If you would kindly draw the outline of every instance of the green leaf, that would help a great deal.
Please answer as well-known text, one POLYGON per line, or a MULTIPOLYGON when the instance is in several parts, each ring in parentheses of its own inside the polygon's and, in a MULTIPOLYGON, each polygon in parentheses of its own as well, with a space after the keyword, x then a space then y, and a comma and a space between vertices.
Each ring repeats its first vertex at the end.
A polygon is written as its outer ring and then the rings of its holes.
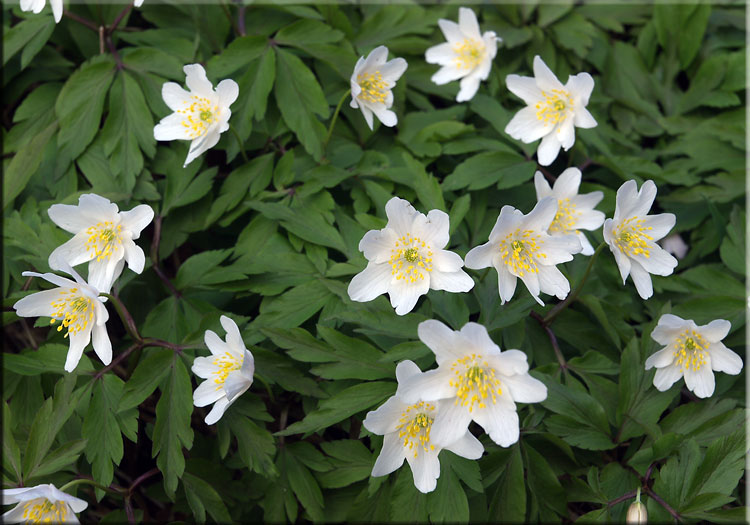
POLYGON ((422 163, 418 161, 404 151, 402 156, 412 177, 412 184, 416 192, 419 199, 425 207, 426 210, 438 209, 443 211, 447 210, 438 179, 427 173, 422 163))
POLYGON ((299 460, 289 447, 280 451, 280 460, 284 466, 287 477, 292 490, 297 498, 310 515, 313 521, 323 521, 324 518, 323 511, 324 502, 322 493, 318 484, 310 472, 299 460))
POLYGON ((193 410, 191 381, 186 369, 180 358, 175 353, 167 376, 161 386, 161 396, 156 406, 156 421, 153 433, 152 456, 157 458, 157 466, 163 475, 165 491, 172 499, 185 467, 185 460, 183 454, 183 446, 190 450, 193 440, 193 431, 190 424, 191 415, 193 410))
MULTIPOLYGON (((86 447, 87 443, 87 439, 79 439, 67 443, 61 446, 49 453, 38 467, 34 470, 32 476, 36 479, 42 478, 59 472, 70 467, 75 462, 76 462, 86 447)), ((27 482, 33 478, 30 475, 24 480, 27 482)))
POLYGON ((258 35, 248 35, 235 38, 220 54, 212 56, 207 62, 206 65, 207 76, 218 79, 228 77, 240 70, 245 68, 269 49, 268 38, 258 35))
POLYGON ((320 280, 311 280, 288 291, 271 301, 264 301, 260 309, 260 314, 253 322, 253 327, 269 327, 290 328, 301 324, 316 313, 332 298, 332 294, 320 280))
POLYGON ((316 476, 322 488, 340 488, 369 477, 373 466, 373 458, 371 453, 361 441, 349 439, 328 441, 321 443, 322 448, 329 457, 332 467, 331 471, 321 473, 316 476))
POLYGON ((395 384, 391 382, 374 381, 359 384, 346 388, 330 398, 320 402, 318 409, 311 412, 301 421, 292 424, 284 430, 275 435, 284 436, 302 433, 319 431, 356 413, 370 408, 391 395, 395 392, 395 384))
POLYGON ((119 426, 115 416, 118 408, 123 386, 122 380, 116 376, 108 374, 94 382, 91 398, 81 431, 82 437, 88 440, 88 444, 86 448, 86 458, 92 466, 92 472, 94 479, 105 487, 111 484, 114 474, 114 466, 119 464, 123 456, 123 444, 119 426))
POLYGON ((120 400, 119 409, 121 411, 136 407, 152 394, 161 381, 169 371, 173 358, 173 351, 166 348, 150 348, 145 350, 146 354, 140 361, 123 388, 122 396, 120 400))
POLYGON ((465 492, 453 470, 450 467, 449 462, 441 461, 440 476, 437 481, 437 486, 435 490, 427 495, 427 505, 431 523, 467 523, 469 520, 469 507, 467 498, 465 492))
POLYGON ((206 510, 217 523, 224 523, 231 522, 232 519, 225 505, 220 496, 213 486, 202 479, 186 471, 181 478, 188 503, 194 514, 198 523, 204 523, 206 510))
POLYGON ((75 72, 68 79, 59 95, 55 105, 55 110, 60 123, 60 132, 58 136, 58 147, 66 151, 70 158, 76 159, 91 142, 99 130, 100 121, 106 96, 115 73, 115 64, 109 55, 100 55, 86 62, 75 72))
POLYGON ((197 177, 193 178, 187 170, 177 167, 175 170, 167 174, 167 183, 162 204, 161 215, 166 216, 172 209, 184 206, 192 203, 204 197, 211 189, 218 168, 214 167, 201 172, 197 177))
POLYGON ((204 282, 206 277, 216 270, 223 271, 222 269, 217 268, 219 264, 229 257, 231 253, 231 249, 223 250, 211 250, 202 252, 192 256, 182 263, 178 271, 174 281, 175 287, 179 290, 183 290, 187 288, 199 286, 204 282))
POLYGON ((537 501, 537 505, 543 506, 550 509, 560 516, 566 516, 567 512, 566 497, 565 492, 556 476, 546 460, 542 455, 529 445, 524 445, 522 450, 527 471, 527 484, 532 495, 537 501))
POLYGON ((257 425, 247 417, 229 411, 221 418, 227 422, 219 424, 228 425, 237 440, 239 455, 247 468, 265 476, 274 476, 279 475, 272 460, 276 450, 273 436, 264 428, 257 425))
POLYGON ((295 133, 307 152, 318 161, 323 157, 323 142, 326 131, 325 126, 319 121, 315 115, 325 118, 329 116, 329 107, 322 90, 315 77, 306 65, 296 56, 280 48, 276 48, 277 60, 277 76, 275 84, 275 95, 279 109, 285 122, 295 133))
POLYGON ((251 198, 269 185, 273 166, 273 153, 254 158, 249 164, 244 164, 230 173, 222 184, 219 196, 212 203, 211 210, 206 218, 205 227, 209 226, 219 219, 222 215, 235 208, 245 197, 248 193, 251 198))
POLYGON ((42 160, 40 153, 45 149, 50 139, 57 130, 58 126, 56 120, 39 133, 25 146, 20 149, 15 155, 8 166, 3 176, 3 197, 4 207, 7 207, 25 188, 31 178, 36 172, 42 160))
POLYGON ((524 523, 526 514, 526 491, 524 477, 523 464, 520 451, 520 445, 516 444, 511 447, 510 459, 506 465, 489 506, 488 520, 497 522, 524 523))
POLYGON ((722 242, 720 248, 720 254, 722 262, 730 269, 736 273, 744 275, 746 270, 745 249, 746 223, 745 214, 739 206, 734 206, 731 213, 729 225, 727 227, 727 235, 722 242))
MULTIPOLYGON (((30 45, 38 35, 46 35, 42 43, 42 45, 46 42, 55 26, 54 20, 46 16, 33 16, 23 20, 4 32, 3 37, 3 67, 14 56, 20 51, 26 47, 30 45)), ((26 63, 28 63, 33 56, 28 56, 26 63)))
POLYGON ((536 162, 528 161, 518 155, 505 152, 486 152, 471 157, 457 166, 453 172, 444 179, 442 186, 445 191, 467 188, 469 190, 483 189, 496 184, 499 189, 508 188, 519 185, 531 179, 536 169, 536 162))
MULTIPOLYGON (((64 366, 69 348, 68 345, 53 343, 49 343, 41 346, 35 351, 27 351, 20 354, 12 354, 6 353, 3 357, 3 367, 17 374, 28 376, 38 375, 44 373, 51 373, 67 375, 64 366)), ((83 354, 76 368, 76 373, 87 372, 92 372, 94 369, 89 358, 83 354)))
MULTIPOLYGON (((22 473, 20 450, 13 435, 12 428, 12 416, 7 403, 3 401, 3 465, 6 472, 14 474, 16 482, 20 483, 23 478, 22 473)), ((4 357, 7 357, 7 353, 4 357)))

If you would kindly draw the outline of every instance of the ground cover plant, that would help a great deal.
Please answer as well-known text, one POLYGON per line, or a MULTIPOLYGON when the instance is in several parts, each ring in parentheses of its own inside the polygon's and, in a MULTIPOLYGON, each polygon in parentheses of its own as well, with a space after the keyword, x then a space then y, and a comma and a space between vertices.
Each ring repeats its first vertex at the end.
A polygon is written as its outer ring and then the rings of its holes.
POLYGON ((611 522, 646 513, 652 522, 745 520, 745 93, 745 4, 603 4, 351 5, 140 2, 136 5, 23 0, 3 3, 3 501, 6 520, 77 519, 85 522, 252 521, 611 522))

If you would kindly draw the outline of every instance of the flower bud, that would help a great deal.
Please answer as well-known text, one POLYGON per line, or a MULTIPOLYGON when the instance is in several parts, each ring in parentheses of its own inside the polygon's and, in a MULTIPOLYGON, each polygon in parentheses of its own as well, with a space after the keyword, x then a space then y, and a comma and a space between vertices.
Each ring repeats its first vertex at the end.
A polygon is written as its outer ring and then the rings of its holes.
POLYGON ((642 525, 647 523, 647 511, 645 505, 639 501, 635 501, 637 502, 632 503, 628 510, 626 517, 626 523, 631 524, 642 525))

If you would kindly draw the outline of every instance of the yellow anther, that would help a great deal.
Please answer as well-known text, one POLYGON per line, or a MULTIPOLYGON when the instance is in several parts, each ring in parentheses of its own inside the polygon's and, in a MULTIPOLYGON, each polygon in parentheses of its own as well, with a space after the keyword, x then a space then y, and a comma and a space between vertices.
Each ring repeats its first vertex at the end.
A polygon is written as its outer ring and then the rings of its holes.
POLYGON ((570 198, 558 199, 558 210, 548 230, 551 233, 568 234, 576 231, 577 216, 581 214, 576 209, 576 205, 570 202, 570 198))
POLYGON ((430 415, 434 413, 435 405, 424 402, 420 402, 408 407, 402 414, 396 429, 399 433, 399 438, 403 440, 403 444, 404 448, 414 449, 414 458, 417 458, 420 447, 425 452, 430 450, 434 450, 434 446, 429 444, 430 438, 430 430, 435 418, 430 415))
POLYGON ((228 352, 226 352, 215 357, 212 364, 220 368, 214 373, 215 377, 213 382, 217 384, 216 390, 222 388, 230 372, 241 368, 244 357, 240 359, 235 358, 235 356, 228 352))
POLYGON ((388 82, 383 79, 379 70, 374 73, 359 74, 357 77, 357 82, 362 90, 357 97, 370 103, 386 103, 387 94, 390 86, 388 82))
POLYGON ((393 249, 391 249, 391 255, 389 263, 392 269, 391 273, 397 281, 403 279, 409 283, 413 283, 424 279, 425 275, 432 271, 432 258, 433 254, 429 245, 417 237, 413 237, 408 233, 398 239, 393 249))
POLYGON ((55 309, 50 324, 54 324, 59 319, 61 322, 56 331, 62 331, 63 327, 67 329, 65 336, 74 335, 83 330, 85 330, 89 322, 93 320, 94 314, 94 305, 92 299, 83 295, 79 294, 77 288, 61 288, 60 293, 63 297, 59 300, 52 302, 51 306, 55 309))
POLYGON ((449 385, 457 389, 455 403, 467 407, 472 413, 475 403, 480 408, 486 408, 484 400, 491 398, 493 404, 497 402, 497 397, 503 393, 499 382, 495 377, 494 369, 490 368, 487 362, 482 360, 482 355, 472 354, 456 360, 451 366, 457 378, 450 380, 449 385))
POLYGON ((679 335, 675 342, 673 355, 675 364, 688 370, 691 366, 694 371, 700 370, 701 366, 706 364, 705 357, 707 356, 705 351, 709 344, 701 335, 693 330, 687 329, 679 335))
POLYGON ((481 63, 485 50, 485 46, 483 42, 472 39, 464 39, 462 42, 456 43, 452 46, 456 55, 454 59, 455 67, 460 70, 470 70, 475 68, 481 63))
POLYGON ((643 255, 646 259, 650 257, 650 248, 648 242, 654 240, 647 232, 653 228, 644 226, 645 220, 637 217, 630 217, 622 222, 614 228, 613 233, 614 241, 621 252, 629 256, 643 255))
POLYGON ((189 138, 194 139, 204 135, 208 130, 211 124, 217 121, 221 113, 218 105, 212 103, 209 98, 192 95, 183 109, 176 112, 186 115, 182 122, 182 126, 187 129, 189 138))
POLYGON ((66 503, 61 501, 53 503, 45 498, 36 498, 25 503, 24 506, 23 518, 28 522, 35 523, 47 523, 51 522, 58 523, 65 520, 68 512, 66 503))
POLYGON ((546 254, 540 251, 540 247, 543 243, 540 234, 530 230, 521 231, 520 228, 514 232, 507 234, 505 238, 500 242, 499 248, 502 260, 509 268, 514 275, 524 276, 525 272, 538 273, 537 263, 536 258, 546 258, 546 254))
POLYGON ((545 100, 538 103, 535 106, 537 110, 536 115, 537 119, 546 125, 555 125, 564 121, 573 110, 573 99, 569 93, 564 90, 554 89, 549 92, 542 91, 545 100))
POLYGON ((88 227, 86 231, 88 238, 84 246, 86 250, 91 252, 91 256, 99 261, 111 258, 112 254, 122 242, 122 225, 116 225, 111 221, 98 222, 95 226, 88 227))

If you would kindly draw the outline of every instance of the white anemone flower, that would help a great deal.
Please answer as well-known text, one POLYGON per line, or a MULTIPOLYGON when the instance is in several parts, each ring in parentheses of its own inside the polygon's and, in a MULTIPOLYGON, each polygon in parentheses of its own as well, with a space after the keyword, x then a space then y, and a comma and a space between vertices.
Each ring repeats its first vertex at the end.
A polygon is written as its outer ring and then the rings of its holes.
POLYGON ((699 326, 692 320, 685 320, 673 314, 663 314, 651 334, 652 339, 665 346, 648 358, 645 363, 646 370, 656 367, 654 384, 659 391, 666 391, 683 376, 688 389, 701 398, 708 398, 714 393, 715 385, 714 371, 735 375, 739 374, 743 366, 742 358, 723 344, 721 340, 725 338, 732 326, 728 320, 715 320, 706 325, 699 326))
POLYGON ((397 115, 389 109, 393 106, 393 95, 391 90, 407 68, 407 61, 402 58, 396 58, 386 62, 388 55, 388 49, 384 46, 379 46, 371 51, 367 58, 360 57, 355 66, 350 82, 352 99, 350 105, 353 109, 360 108, 370 129, 373 130, 373 112, 385 126, 392 127, 397 124, 397 115))
POLYGON ((689 247, 678 233, 674 233, 669 235, 662 240, 660 244, 664 250, 673 255, 679 260, 683 259, 686 255, 689 249, 689 247))
POLYGON ((614 218, 606 220, 603 227, 603 236, 614 256, 624 284, 629 274, 632 278, 638 293, 642 299, 648 299, 654 294, 650 274, 666 276, 671 274, 679 262, 655 242, 665 236, 675 226, 676 216, 671 213, 648 215, 657 191, 655 183, 649 180, 644 183, 639 192, 635 180, 629 180, 617 190, 614 218))
POLYGON ((539 164, 546 166, 555 160, 561 147, 566 151, 572 147, 575 141, 574 127, 593 128, 598 124, 586 108, 594 85, 594 79, 586 72, 570 76, 564 87, 539 56, 535 56, 533 63, 534 77, 524 77, 513 74, 506 76, 506 84, 509 90, 524 101, 528 106, 519 111, 507 125, 504 131, 512 137, 528 144, 542 138, 537 151, 539 164))
POLYGON ((492 30, 481 34, 476 16, 472 9, 461 7, 459 11, 458 23, 449 20, 441 19, 437 22, 447 41, 427 49, 425 58, 428 63, 442 65, 441 69, 431 77, 432 82, 442 85, 455 80, 461 79, 459 92, 456 99, 458 103, 472 99, 479 87, 481 81, 486 80, 489 75, 492 63, 497 51, 497 40, 502 41, 492 30))
POLYGON ((154 128, 154 136, 156 140, 164 141, 177 140, 192 140, 184 167, 200 155, 217 144, 221 133, 229 129, 228 121, 231 115, 230 105, 237 99, 239 92, 238 84, 230 79, 221 80, 214 91, 212 83, 207 78, 204 68, 199 64, 191 64, 183 67, 189 92, 184 90, 179 84, 172 82, 165 83, 162 88, 162 97, 169 108, 175 112, 161 120, 154 128))
MULTIPOLYGON (((468 421, 459 429, 454 429, 457 438, 445 444, 436 444, 439 437, 434 430, 435 426, 441 419, 447 407, 446 402, 425 402, 418 399, 407 403, 397 393, 376 410, 368 412, 363 424, 368 431, 384 436, 382 449, 373 467, 372 476, 384 476, 400 468, 405 458, 410 465, 415 486, 420 492, 427 493, 435 489, 440 472, 439 453, 444 448, 462 457, 469 459, 479 459, 484 451, 482 444, 468 431, 468 421)), ((396 369, 396 376, 399 383, 416 379, 422 375, 416 364, 408 360, 399 363, 396 369)))
POLYGON ((140 7, 143 3, 144 0, 134 0, 134 6, 136 7, 140 7))
POLYGON ((404 315, 412 310, 419 298, 431 289, 452 292, 467 292, 475 285, 471 277, 462 270, 463 260, 456 253, 443 249, 449 242, 449 215, 436 209, 425 215, 416 211, 408 201, 393 196, 386 204, 385 210, 388 220, 385 229, 368 231, 359 243, 359 249, 368 261, 367 267, 353 278, 348 288, 349 297, 354 301, 363 302, 370 301, 387 292, 397 315, 404 315))
MULTIPOLYGON (((40 13, 45 6, 47 0, 20 0, 20 7, 22 11, 31 11, 36 14, 40 13)), ((61 20, 63 13, 63 0, 50 0, 50 6, 51 6, 55 22, 57 23, 61 20)))
POLYGON ((38 486, 7 489, 2 489, 2 501, 3 505, 18 503, 15 507, 2 515, 2 523, 79 523, 75 513, 79 513, 86 509, 88 505, 86 501, 70 495, 58 489, 53 484, 43 484, 38 486))
POLYGON ((545 197, 551 196, 557 199, 558 207, 557 212, 548 230, 549 235, 561 235, 576 234, 581 242, 583 255, 593 255, 594 249, 582 230, 595 230, 602 226, 605 219, 604 213, 593 209, 603 199, 603 193, 599 191, 583 194, 578 194, 582 176, 579 169, 572 167, 562 172, 555 182, 552 189, 540 171, 536 171, 534 180, 538 202, 545 197))
POLYGON ((222 341, 216 333, 210 330, 205 331, 205 343, 213 356, 207 357, 197 357, 192 366, 192 370, 197 376, 206 380, 197 387, 193 396, 195 406, 201 407, 214 403, 213 407, 205 419, 206 424, 214 424, 222 417, 226 409, 252 385, 254 370, 254 358, 250 351, 246 348, 236 323, 228 317, 222 315, 220 319, 221 324, 227 333, 226 341, 222 341))
POLYGON ((418 399, 444 402, 440 419, 435 421, 432 430, 436 446, 452 442, 463 434, 469 422, 473 420, 481 426, 495 443, 506 448, 519 440, 519 422, 515 402, 531 403, 543 401, 547 396, 547 388, 542 382, 530 376, 526 355, 518 350, 507 350, 503 352, 490 338, 485 326, 472 322, 468 323, 459 331, 454 331, 444 324, 435 320, 428 320, 418 324, 418 336, 435 354, 438 368, 400 381, 396 394, 408 404, 418 399))
POLYGON ((559 299, 564 299, 570 291, 569 281, 555 266, 573 259, 573 254, 579 253, 582 248, 580 240, 575 234, 561 235, 551 235, 547 232, 557 214, 558 207, 557 200, 553 197, 546 197, 538 202, 532 211, 526 215, 509 205, 504 206, 489 236, 489 242, 471 249, 466 256, 466 268, 480 269, 492 266, 497 270, 499 293, 503 305, 514 296, 518 277, 522 280, 529 292, 540 305, 544 304, 539 296, 540 292, 554 295, 559 299))
POLYGON ((103 303, 106 299, 99 296, 99 291, 85 282, 72 268, 68 268, 75 281, 50 273, 22 272, 23 276, 41 277, 59 288, 33 293, 17 301, 13 306, 20 317, 51 317, 50 325, 60 321, 57 330, 62 331, 65 327, 67 331, 64 337, 69 338, 70 344, 64 369, 71 373, 76 367, 86 346, 93 340, 93 349, 104 365, 108 365, 112 358, 112 348, 105 324, 110 316, 103 303))
POLYGON ((154 213, 152 208, 144 203, 128 211, 119 212, 118 206, 107 199, 95 194, 85 194, 80 196, 78 205, 55 204, 49 208, 48 213, 52 221, 63 229, 75 235, 73 238, 54 250, 49 257, 49 266, 55 270, 64 270, 69 266, 75 266, 89 261, 88 283, 101 292, 108 293, 115 280, 119 277, 126 261, 131 270, 137 273, 142 273, 145 262, 144 251, 133 242, 140 237, 141 232, 153 219, 154 213))

